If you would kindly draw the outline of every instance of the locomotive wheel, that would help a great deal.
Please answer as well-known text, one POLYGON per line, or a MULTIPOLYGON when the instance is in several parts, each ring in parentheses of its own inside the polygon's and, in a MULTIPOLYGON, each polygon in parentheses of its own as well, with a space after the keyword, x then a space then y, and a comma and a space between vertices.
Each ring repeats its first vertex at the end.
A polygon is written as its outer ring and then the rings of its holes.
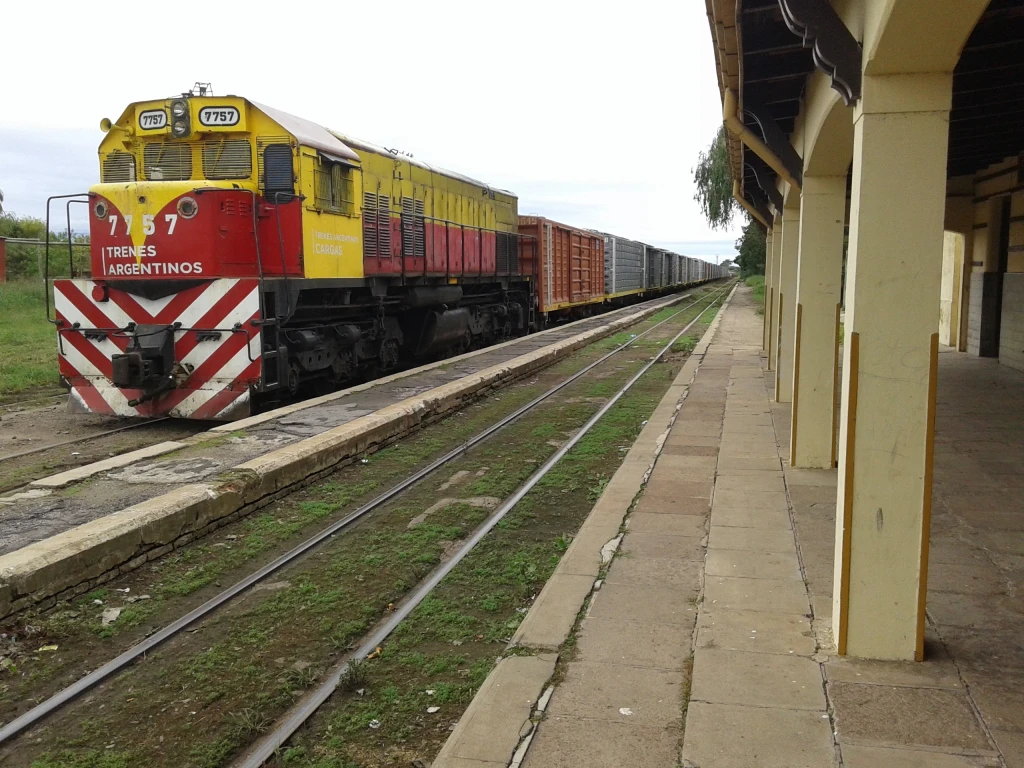
POLYGON ((393 339, 388 339, 382 343, 379 355, 382 369, 388 370, 398 365, 399 359, 399 350, 397 341, 393 339))

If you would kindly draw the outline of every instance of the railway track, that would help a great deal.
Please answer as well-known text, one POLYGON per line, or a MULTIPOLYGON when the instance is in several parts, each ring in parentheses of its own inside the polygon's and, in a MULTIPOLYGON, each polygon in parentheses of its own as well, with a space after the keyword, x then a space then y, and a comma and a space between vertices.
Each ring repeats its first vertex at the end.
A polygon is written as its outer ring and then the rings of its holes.
MULTIPOLYGON (((272 575, 306 555, 323 543, 352 527, 356 522, 395 499, 403 493, 544 403, 554 395, 602 366, 615 356, 634 346, 671 321, 702 304, 706 304, 695 317, 676 333, 563 445, 522 485, 498 507, 443 565, 421 582, 386 622, 365 638, 351 658, 360 658, 372 653, 438 584, 505 516, 592 428, 644 374, 648 372, 701 317, 724 297, 731 286, 689 304, 626 341, 448 452, 279 557, 125 651, 112 660, 58 692, 0 729, 0 744, 6 744, 27 729, 39 724, 77 698, 114 676, 163 644, 187 631, 203 619, 226 606, 272 575)), ((246 767, 260 765, 329 697, 349 668, 347 662, 334 670, 324 683, 248 754, 242 764, 246 767)))
MULTIPOLYGON (((105 428, 111 421, 103 417, 55 414, 52 409, 54 404, 65 398, 66 394, 36 397, 0 404, 0 413, 10 408, 11 429, 25 431, 27 439, 48 440, 68 427, 84 430, 84 434, 10 453, 2 449, 11 446, 11 442, 0 444, 0 494, 21 488, 38 479, 164 441, 182 439, 206 430, 211 425, 207 422, 173 419, 165 417, 105 428), (40 402, 40 407, 17 411, 19 404, 40 402), (34 419, 30 415, 38 411, 40 415, 34 419)), ((599 315, 579 322, 585 323, 600 319, 599 315)))
MULTIPOLYGON (((375 652, 395 630, 399 625, 477 545, 555 466, 635 384, 653 366, 672 348, 673 344, 698 322, 701 316, 713 307, 720 296, 716 296, 702 312, 682 329, 594 414, 586 423, 507 499, 501 504, 447 562, 430 575, 386 622, 367 637, 350 658, 365 659, 375 652)), ((260 768, 266 764, 298 729, 309 720, 336 690, 351 667, 351 661, 347 661, 335 669, 333 673, 246 755, 236 764, 237 768, 260 768)))
POLYGON ((154 424, 170 421, 170 417, 163 417, 148 421, 132 424, 117 428, 90 434, 85 436, 67 440, 7 455, 0 459, 0 466, 4 462, 72 445, 76 445, 85 442, 133 430, 149 427, 154 424))
MULTIPOLYGON (((6 428, 10 431, 23 432, 30 430, 39 435, 53 435, 64 427, 85 432, 77 436, 10 453, 0 452, 0 493, 5 493, 25 486, 35 480, 164 441, 181 439, 208 429, 209 424, 164 418, 129 423, 110 428, 104 428, 104 424, 90 424, 98 417, 85 417, 86 423, 69 421, 82 417, 61 413, 58 418, 51 408, 40 410, 34 419, 35 410, 16 412, 5 418, 13 423, 6 428), (34 423, 25 425, 30 418, 34 423)), ((4 447, 9 447, 12 441, 7 441, 4 447)))

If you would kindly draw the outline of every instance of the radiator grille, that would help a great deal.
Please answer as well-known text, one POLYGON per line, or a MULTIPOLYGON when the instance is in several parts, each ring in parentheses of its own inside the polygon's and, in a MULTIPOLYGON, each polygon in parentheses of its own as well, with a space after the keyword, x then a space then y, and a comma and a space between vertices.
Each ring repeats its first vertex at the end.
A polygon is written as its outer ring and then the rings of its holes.
POLYGON ((183 180, 189 180, 192 176, 192 149, 190 144, 158 142, 145 144, 143 152, 143 173, 145 178, 152 181, 183 180))
POLYGON ((390 200, 389 196, 385 195, 378 195, 377 230, 378 257, 391 257, 391 233, 390 200))
POLYGON ((101 179, 103 183, 132 182, 136 180, 136 163, 133 155, 119 151, 114 151, 105 158, 101 170, 101 179))
POLYGON ((245 139, 226 139, 202 142, 202 158, 203 174, 205 179, 249 179, 252 174, 252 147, 249 141, 245 139))
POLYGON ((402 256, 425 257, 425 205, 423 200, 408 198, 402 198, 401 226, 402 236, 402 256))
POLYGON ((509 271, 509 234, 497 231, 496 236, 496 266, 498 273, 505 273, 509 271))

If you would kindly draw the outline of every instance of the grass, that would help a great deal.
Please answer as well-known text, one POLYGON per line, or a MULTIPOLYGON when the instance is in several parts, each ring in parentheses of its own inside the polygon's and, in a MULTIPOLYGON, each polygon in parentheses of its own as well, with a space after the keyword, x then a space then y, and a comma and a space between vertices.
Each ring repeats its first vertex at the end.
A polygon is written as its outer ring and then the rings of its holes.
MULTIPOLYGON (((465 540, 488 512, 456 501, 412 528, 408 523, 441 496, 442 475, 418 486, 275 578, 282 587, 241 600, 152 657, 153 663, 128 669, 104 699, 103 711, 92 708, 94 727, 85 728, 79 710, 70 710, 38 732, 43 741, 22 744, 21 757, 36 756, 41 767, 119 768, 145 755, 147 765, 221 766, 312 685, 446 555, 453 543, 465 540)), ((448 732, 449 719, 462 711, 569 544, 574 534, 682 363, 654 367, 477 548, 384 646, 383 654, 359 666, 342 685, 341 705, 319 720, 327 730, 291 746, 280 758, 280 765, 376 768, 382 764, 408 764, 414 756, 434 752, 448 732), (433 706, 444 707, 436 718, 426 711, 433 706), (369 725, 374 719, 384 724, 379 733, 369 725)), ((70 634, 89 635, 104 643, 125 629, 141 632, 165 605, 213 587, 252 560, 266 556, 305 527, 334 516, 439 451, 494 419, 493 410, 516 407, 548 384, 540 380, 507 391, 444 421, 443 432, 429 429, 387 448, 230 529, 235 533, 185 549, 146 569, 149 576, 133 583, 132 595, 145 589, 153 598, 126 608, 113 630, 99 626, 93 600, 116 601, 118 582, 97 590, 69 607, 79 614, 76 633, 66 609, 50 613, 33 638, 60 639, 61 653, 72 650, 70 634)), ((508 496, 553 449, 537 436, 561 437, 583 423, 598 406, 583 397, 600 381, 581 381, 552 403, 507 428, 497 443, 462 456, 449 470, 465 469, 464 482, 443 492, 455 496, 508 496)), ((614 368, 614 378, 623 382, 648 356, 637 349, 614 368)), ((543 375, 577 367, 598 352, 590 348, 585 355, 556 364, 543 375)), ((28 690, 12 684, 4 695, 17 697, 28 690)))
POLYGON ((320 712, 275 765, 317 768, 328 765, 379 768, 386 765, 407 765, 435 754, 493 665, 566 550, 569 542, 623 457, 618 447, 632 443, 677 371, 678 364, 657 367, 615 406, 467 557, 392 635, 379 658, 365 664, 364 695, 337 696, 320 712))
POLYGON ((0 375, 0 398, 40 387, 57 383, 57 357, 54 327, 46 319, 45 298, 41 281, 17 281, 0 285, 0 375))

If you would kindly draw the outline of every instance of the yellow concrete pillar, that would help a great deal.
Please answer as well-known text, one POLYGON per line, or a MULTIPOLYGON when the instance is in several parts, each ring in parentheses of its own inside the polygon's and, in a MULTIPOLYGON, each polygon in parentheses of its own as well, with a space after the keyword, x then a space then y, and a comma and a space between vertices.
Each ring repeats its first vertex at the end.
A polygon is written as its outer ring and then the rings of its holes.
POLYGON ((779 308, 779 347, 776 364, 775 395, 776 402, 791 402, 793 390, 794 349, 796 310, 796 281, 799 246, 800 213, 799 208, 788 208, 783 211, 781 231, 782 246, 780 251, 781 267, 778 296, 779 308))
POLYGON ((782 228, 782 215, 776 215, 773 224, 772 257, 771 277, 772 289, 769 323, 768 370, 772 371, 776 370, 779 334, 779 290, 781 270, 782 228))
POLYGON ((766 353, 769 349, 769 339, 771 323, 770 321, 772 300, 772 282, 773 236, 772 230, 768 230, 766 237, 765 270, 765 290, 763 312, 763 344, 762 348, 766 353))
POLYGON ((884 659, 922 659, 930 520, 934 418, 938 352, 938 319, 951 75, 924 74, 864 77, 863 96, 854 110, 854 152, 847 270, 844 360, 841 404, 833 628, 839 654, 884 659))
POLYGON ((801 196, 799 247, 797 271, 794 376, 791 422, 790 460, 793 467, 832 468, 835 461, 835 412, 837 401, 837 375, 838 333, 846 198, 846 176, 814 177, 805 175, 801 196))

